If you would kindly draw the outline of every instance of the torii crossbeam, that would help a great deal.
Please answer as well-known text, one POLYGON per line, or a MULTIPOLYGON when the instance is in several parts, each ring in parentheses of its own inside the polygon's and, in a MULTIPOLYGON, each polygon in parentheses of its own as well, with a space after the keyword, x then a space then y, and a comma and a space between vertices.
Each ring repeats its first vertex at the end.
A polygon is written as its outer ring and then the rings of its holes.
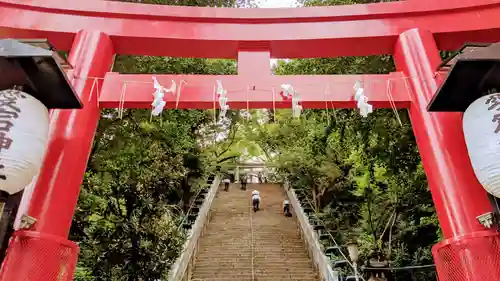
POLYGON ((401 72, 377 75, 298 75, 288 76, 270 75, 270 53, 265 51, 241 51, 238 56, 238 75, 227 75, 223 76, 209 75, 157 75, 108 73, 105 77, 99 102, 101 108, 151 108, 153 76, 163 85, 170 85, 173 79, 179 86, 184 81, 178 98, 170 94, 165 97, 167 108, 178 108, 185 109, 189 108, 210 109, 220 108, 213 91, 217 80, 221 80, 224 87, 228 92, 228 103, 231 109, 265 108, 291 108, 291 100, 286 100, 279 94, 281 90, 280 86, 284 84, 291 84, 297 91, 300 96, 301 104, 304 108, 356 108, 353 87, 358 80, 362 84, 370 103, 376 108, 408 108, 410 104, 409 83, 409 77, 405 77, 401 72))
POLYGON ((301 104, 305 108, 323 109, 328 108, 356 108, 353 92, 353 86, 356 81, 364 81, 364 88, 371 104, 377 108, 391 108, 391 101, 398 108, 408 108, 410 104, 409 88, 407 82, 401 73, 396 73, 384 75, 354 75, 294 76, 270 76, 266 79, 260 78, 255 81, 239 76, 191 75, 129 75, 108 73, 105 77, 99 101, 100 108, 151 108, 153 87, 152 76, 156 77, 161 85, 170 85, 173 79, 179 85, 181 80, 186 82, 181 88, 178 103, 175 95, 165 95, 166 108, 195 109, 218 109, 219 105, 214 96, 215 80, 221 80, 227 92, 228 102, 231 109, 263 108, 291 108, 291 100, 284 100, 279 94, 281 90, 280 85, 285 84, 293 85, 300 95, 301 104))

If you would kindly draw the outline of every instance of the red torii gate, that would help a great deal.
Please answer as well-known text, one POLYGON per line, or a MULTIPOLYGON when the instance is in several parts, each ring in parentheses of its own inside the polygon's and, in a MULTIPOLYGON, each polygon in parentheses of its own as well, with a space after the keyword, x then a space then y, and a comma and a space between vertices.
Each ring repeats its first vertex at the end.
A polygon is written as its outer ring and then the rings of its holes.
MULTIPOLYGON (((433 251, 440 279, 446 281, 500 281, 500 240, 496 230, 484 228, 475 217, 492 210, 485 192, 474 175, 468 158, 461 125, 461 113, 428 113, 426 107, 438 86, 435 73, 440 61, 438 49, 456 49, 466 42, 500 42, 500 1, 489 0, 437 1, 409 1, 363 5, 311 8, 277 9, 223 9, 157 6, 99 1, 69 2, 61 0, 0 0, 0 37, 29 38, 48 38, 59 50, 70 50, 69 58, 74 86, 84 104, 83 110, 56 110, 51 113, 51 138, 48 152, 36 184, 28 214, 38 219, 32 231, 17 232, 11 243, 0 277, 4 281, 32 281, 72 280, 79 247, 67 238, 89 152, 100 115, 100 108, 111 107, 146 108, 152 100, 152 86, 128 81, 151 81, 151 75, 123 75, 109 72, 115 54, 134 54, 238 59, 238 76, 157 75, 160 82, 167 86, 172 79, 185 81, 190 85, 204 85, 199 87, 185 87, 180 95, 179 108, 214 108, 212 87, 219 78, 228 90, 230 108, 291 107, 290 102, 282 100, 276 91, 274 97, 271 90, 283 83, 289 83, 300 89, 303 108, 325 108, 325 101, 331 101, 336 108, 353 107, 352 86, 355 80, 366 81, 366 93, 375 107, 391 107, 386 87, 391 86, 396 107, 408 109, 445 240, 434 247, 433 251), (269 58, 284 58, 358 56, 375 54, 393 54, 398 72, 385 75, 321 76, 272 76, 269 72, 269 58), (325 94, 327 83, 331 90, 325 94)), ((175 106, 174 98, 167 95, 167 106, 175 106)))

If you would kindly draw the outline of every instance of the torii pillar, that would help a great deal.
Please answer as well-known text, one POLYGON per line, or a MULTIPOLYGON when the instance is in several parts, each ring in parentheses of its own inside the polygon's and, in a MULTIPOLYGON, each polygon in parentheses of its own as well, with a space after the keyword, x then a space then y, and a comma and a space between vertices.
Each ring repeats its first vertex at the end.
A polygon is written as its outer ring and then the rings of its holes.
POLYGON ((437 89, 440 82, 435 74, 441 61, 438 48, 431 32, 416 29, 412 29, 401 33, 395 47, 394 58, 398 70, 403 72, 409 79, 411 102, 409 113, 438 217, 445 239, 433 247, 433 253, 440 281, 493 281, 500 280, 500 240, 496 230, 486 228, 477 221, 476 216, 493 211, 486 192, 476 178, 469 159, 462 127, 462 113, 439 112, 431 113, 427 111, 427 106, 437 89))
POLYGON ((97 31, 79 31, 76 35, 68 59, 73 68, 73 85, 84 106, 81 110, 53 110, 50 114, 50 128, 48 149, 31 198, 28 215, 37 218, 37 222, 30 231, 19 231, 15 233, 10 243, 0 276, 0 281, 47 281, 45 280, 72 281, 79 251, 77 244, 67 239, 86 167, 93 140, 100 116, 100 110, 98 104, 98 97, 102 82, 91 77, 102 77, 110 70, 114 56, 114 50, 111 39, 104 33, 97 31))

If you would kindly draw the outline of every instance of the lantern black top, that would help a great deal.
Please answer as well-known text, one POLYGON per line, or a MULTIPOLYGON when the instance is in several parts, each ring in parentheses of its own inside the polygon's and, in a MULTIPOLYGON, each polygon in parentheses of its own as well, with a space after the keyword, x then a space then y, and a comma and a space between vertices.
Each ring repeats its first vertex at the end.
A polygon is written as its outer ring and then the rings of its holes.
POLYGON ((41 101, 48 109, 78 109, 83 107, 81 103, 55 56, 55 52, 12 39, 2 39, 0 42, 0 90, 11 89, 9 88, 17 87, 41 101))
POLYGON ((487 44, 471 46, 469 45, 463 47, 457 56, 444 63, 445 68, 449 63, 451 66, 448 75, 429 104, 427 108, 429 112, 463 112, 477 99, 482 96, 487 94, 490 90, 495 89, 500 90, 500 43, 494 44, 487 44))

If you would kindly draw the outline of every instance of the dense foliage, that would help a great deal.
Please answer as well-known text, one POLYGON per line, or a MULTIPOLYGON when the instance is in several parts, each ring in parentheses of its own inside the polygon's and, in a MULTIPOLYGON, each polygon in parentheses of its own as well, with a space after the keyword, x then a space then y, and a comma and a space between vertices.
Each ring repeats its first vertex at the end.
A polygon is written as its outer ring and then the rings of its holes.
MULTIPOLYGON (((239 112, 229 111, 230 122, 223 126, 213 126, 213 112, 196 110, 166 110, 161 117, 150 120, 150 112, 143 110, 125 110, 121 119, 115 109, 103 112, 85 177, 72 229, 72 239, 80 242, 81 251, 76 280, 137 281, 163 280, 170 266, 180 252, 185 237, 179 229, 179 223, 189 205, 191 197, 210 171, 243 155, 265 157, 279 166, 278 174, 287 177, 296 189, 306 195, 316 213, 339 243, 343 244, 352 238, 360 242, 363 259, 375 252, 383 253, 395 266, 418 265, 432 263, 430 248, 439 237, 439 228, 409 121, 406 111, 378 110, 364 120, 353 110, 328 109, 306 110, 300 119, 293 119, 289 110, 270 111, 254 110, 250 120, 240 117, 239 112), (215 140, 221 133, 226 137, 215 140)), ((179 58, 122 56, 116 61, 115 70, 124 73, 144 73, 235 74, 236 68, 235 61, 179 58)), ((277 75, 292 74, 325 74, 388 73, 394 69, 391 56, 374 56, 327 59, 304 59, 279 62, 274 71, 277 75)), ((252 2, 240 0, 136 0, 132 2, 197 6, 237 7, 251 6, 252 2)), ((374 2, 369 0, 302 0, 303 5, 348 4, 374 2)), ((416 274, 400 273, 397 280, 434 280, 432 274, 422 273, 416 274)))

